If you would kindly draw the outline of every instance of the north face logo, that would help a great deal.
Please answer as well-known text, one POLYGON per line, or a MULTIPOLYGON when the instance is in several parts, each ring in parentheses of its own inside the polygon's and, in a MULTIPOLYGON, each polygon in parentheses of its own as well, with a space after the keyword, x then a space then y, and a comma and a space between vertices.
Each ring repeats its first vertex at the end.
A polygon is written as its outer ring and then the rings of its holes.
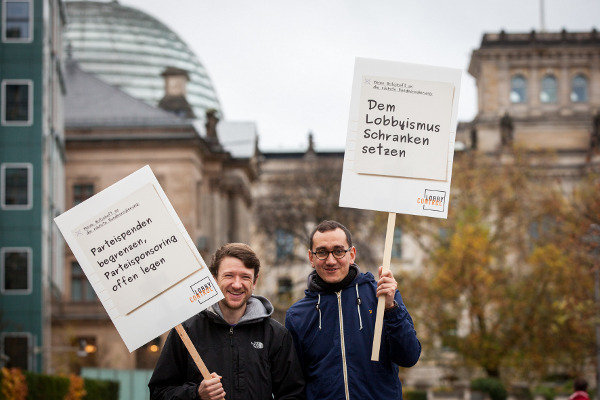
POLYGON ((257 341, 255 342, 251 342, 251 345, 256 349, 263 349, 264 346, 262 342, 257 341))

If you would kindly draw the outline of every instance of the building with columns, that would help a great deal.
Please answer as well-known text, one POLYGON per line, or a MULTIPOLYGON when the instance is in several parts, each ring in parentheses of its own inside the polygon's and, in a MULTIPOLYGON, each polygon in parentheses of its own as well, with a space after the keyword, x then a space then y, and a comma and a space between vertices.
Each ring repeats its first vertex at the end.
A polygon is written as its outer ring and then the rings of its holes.
POLYGON ((575 175, 592 160, 599 149, 600 93, 600 33, 595 30, 588 32, 563 32, 489 33, 483 36, 480 47, 473 52, 468 71, 476 79, 478 98, 478 112, 472 123, 462 126, 462 140, 472 148, 487 153, 496 153, 517 146, 532 151, 554 151, 558 156, 558 161, 554 168, 563 175, 567 173, 575 175))

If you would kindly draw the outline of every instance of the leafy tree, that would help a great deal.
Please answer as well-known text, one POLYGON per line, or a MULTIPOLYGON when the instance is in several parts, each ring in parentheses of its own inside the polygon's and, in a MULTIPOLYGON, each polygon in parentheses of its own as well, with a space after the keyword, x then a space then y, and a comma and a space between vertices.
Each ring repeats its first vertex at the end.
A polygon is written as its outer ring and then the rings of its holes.
MULTIPOLYGON (((368 241, 372 236, 374 225, 374 212, 371 211, 338 207, 343 163, 342 154, 327 154, 321 155, 308 153, 304 158, 289 159, 274 167, 264 169, 262 180, 265 190, 259 188, 259 195, 255 203, 255 212, 258 230, 268 242, 272 243, 278 230, 283 230, 294 237, 300 243, 307 246, 309 235, 315 225, 324 220, 337 220, 349 228, 353 234, 354 245, 359 249, 361 262, 370 263, 374 261, 368 241)), ((301 261, 306 260, 306 255, 302 252, 301 261)), ((293 252, 289 257, 294 257, 293 252)))
POLYGON ((433 220, 421 217, 403 216, 398 221, 404 230, 414 236, 427 256, 420 276, 407 277, 410 283, 404 285, 413 304, 422 306, 415 313, 416 325, 426 327, 425 342, 430 349, 440 345, 459 354, 466 363, 483 368, 490 377, 499 377, 501 373, 513 371, 523 377, 539 378, 550 368, 557 365, 574 372, 581 369, 586 353, 593 341, 593 331, 589 321, 593 311, 593 289, 590 277, 590 262, 581 256, 580 247, 573 244, 578 236, 579 219, 571 215, 572 205, 548 169, 533 167, 551 160, 539 157, 532 159, 517 151, 504 162, 476 153, 461 154, 455 161, 448 220, 433 220), (565 225, 567 217, 575 220, 565 225), (565 242, 565 235, 574 239, 565 242))

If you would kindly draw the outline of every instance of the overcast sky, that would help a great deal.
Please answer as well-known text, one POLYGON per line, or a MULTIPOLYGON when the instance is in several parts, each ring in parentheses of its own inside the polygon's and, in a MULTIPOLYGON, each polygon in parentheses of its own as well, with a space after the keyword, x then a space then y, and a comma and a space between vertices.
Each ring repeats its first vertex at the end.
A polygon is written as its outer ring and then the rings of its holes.
POLYGON ((542 0, 232 0, 120 0, 121 4, 137 8, 159 19, 179 35, 195 53, 208 72, 216 89, 225 119, 232 121, 254 121, 258 127, 260 150, 292 150, 305 149, 309 132, 313 133, 317 149, 343 149, 345 145, 354 61, 355 57, 361 57, 458 68, 463 70, 459 107, 459 121, 469 121, 475 116, 477 99, 474 80, 467 71, 472 51, 479 46, 483 33, 504 30, 509 33, 540 31, 543 23, 546 31, 588 31, 600 28, 600 0, 544 0, 542 17, 542 0))

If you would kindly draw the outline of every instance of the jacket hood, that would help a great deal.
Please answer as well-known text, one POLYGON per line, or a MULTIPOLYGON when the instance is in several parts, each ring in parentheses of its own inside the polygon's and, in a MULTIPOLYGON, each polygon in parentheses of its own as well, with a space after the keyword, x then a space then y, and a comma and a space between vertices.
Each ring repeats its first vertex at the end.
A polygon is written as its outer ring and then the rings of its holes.
MULTIPOLYGON (((356 291, 356 310, 358 317, 359 327, 358 325, 359 330, 363 330, 363 325, 360 307, 362 301, 359 289, 359 286, 366 284, 370 285, 375 284, 374 276, 369 272, 365 273, 361 273, 357 264, 351 264, 349 268, 356 272, 356 277, 350 282, 340 289, 341 292, 349 289, 356 291)), ((323 295, 333 294, 331 291, 328 292, 321 289, 314 279, 317 271, 313 271, 309 274, 308 281, 308 288, 305 292, 305 298, 317 301, 314 308, 318 314, 318 321, 319 332, 322 328, 321 297, 323 295)))
MULTIPOLYGON (((248 300, 246 307, 245 313, 236 325, 244 323, 249 323, 269 317, 273 314, 274 308, 270 301, 265 297, 257 295, 252 295, 248 300)), ((218 302, 207 308, 207 312, 209 316, 215 317, 225 323, 227 323, 224 318, 218 302)))

